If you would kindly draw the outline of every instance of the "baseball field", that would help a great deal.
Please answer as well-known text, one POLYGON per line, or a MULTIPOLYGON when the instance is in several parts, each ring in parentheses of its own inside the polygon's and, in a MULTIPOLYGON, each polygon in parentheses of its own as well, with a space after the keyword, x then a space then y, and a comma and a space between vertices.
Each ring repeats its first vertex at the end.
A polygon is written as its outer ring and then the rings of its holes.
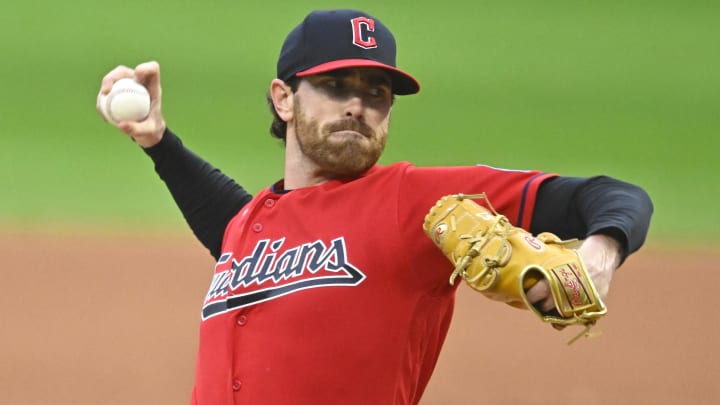
POLYGON ((264 98, 284 35, 312 8, 357 7, 375 15, 393 30, 398 42, 398 63, 422 83, 421 95, 396 99, 387 150, 381 163, 409 160, 419 165, 466 165, 480 163, 511 169, 538 169, 570 176, 610 175, 645 187, 656 209, 646 246, 619 269, 608 298, 609 315, 597 326, 602 335, 566 347, 572 331, 556 332, 527 313, 500 304, 461 288, 450 334, 422 404, 714 404, 719 402, 720 318, 714 308, 715 285, 720 285, 720 159, 720 50, 720 3, 713 1, 503 1, 451 2, 367 0, 361 4, 335 1, 275 2, 132 0, 107 4, 83 0, 68 3, 30 0, 0 6, 0 308, 0 404, 184 404, 190 401, 201 302, 212 277, 213 259, 194 238, 147 157, 130 140, 98 117, 94 105, 101 77, 119 63, 131 66, 151 59, 161 62, 165 118, 188 146, 254 193, 282 177, 282 145, 269 138, 270 117, 264 98))

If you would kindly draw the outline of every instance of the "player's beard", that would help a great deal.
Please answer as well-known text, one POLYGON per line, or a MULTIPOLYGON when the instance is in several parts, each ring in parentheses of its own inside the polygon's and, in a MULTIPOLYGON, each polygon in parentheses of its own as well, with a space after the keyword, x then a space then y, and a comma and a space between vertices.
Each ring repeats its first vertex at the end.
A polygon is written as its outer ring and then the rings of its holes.
POLYGON ((294 127, 297 140, 301 152, 316 164, 325 176, 333 178, 346 178, 360 176, 377 162, 383 151, 386 143, 387 131, 374 130, 362 121, 352 118, 334 121, 320 126, 317 120, 308 119, 297 101, 294 106, 294 127), (334 132, 348 130, 359 132, 363 137, 350 135, 333 135, 334 132))

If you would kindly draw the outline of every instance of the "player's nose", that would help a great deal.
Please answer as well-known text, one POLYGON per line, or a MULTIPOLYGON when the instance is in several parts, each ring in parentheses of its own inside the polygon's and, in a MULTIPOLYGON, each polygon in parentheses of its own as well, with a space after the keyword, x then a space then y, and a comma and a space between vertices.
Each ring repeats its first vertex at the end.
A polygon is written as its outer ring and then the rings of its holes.
POLYGON ((364 106, 364 99, 362 95, 357 92, 353 92, 353 93, 349 95, 345 102, 344 108, 344 112, 346 117, 361 118, 363 114, 364 106))

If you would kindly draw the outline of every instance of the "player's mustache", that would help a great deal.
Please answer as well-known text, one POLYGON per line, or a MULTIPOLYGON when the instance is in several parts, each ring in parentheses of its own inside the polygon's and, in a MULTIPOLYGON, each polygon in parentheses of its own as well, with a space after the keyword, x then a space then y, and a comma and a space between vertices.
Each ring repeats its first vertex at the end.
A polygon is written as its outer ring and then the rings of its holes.
POLYGON ((327 124, 325 129, 330 133, 338 131, 344 131, 349 130, 357 132, 369 138, 374 136, 374 132, 372 128, 368 125, 361 121, 354 118, 349 118, 345 119, 339 120, 327 124))

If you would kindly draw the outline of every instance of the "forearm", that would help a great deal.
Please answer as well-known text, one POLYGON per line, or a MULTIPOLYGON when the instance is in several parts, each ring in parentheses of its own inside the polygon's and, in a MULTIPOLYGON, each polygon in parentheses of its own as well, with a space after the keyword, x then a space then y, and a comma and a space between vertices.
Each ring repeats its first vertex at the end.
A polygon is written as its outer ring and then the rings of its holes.
POLYGON ((154 161, 156 172, 165 183, 191 229, 196 236, 215 258, 219 257, 225 229, 230 219, 253 197, 231 179, 186 148, 178 137, 167 128, 158 144, 144 150, 154 161))
POLYGON ((598 234, 610 236, 619 243, 621 258, 621 262, 630 254, 640 248, 644 242, 648 231, 653 208, 652 202, 646 192, 637 186, 608 177, 602 176, 589 178, 579 178, 561 177, 548 180, 539 187, 530 232, 535 233, 546 231, 552 232, 564 239, 571 238, 585 239, 589 236, 598 234))

